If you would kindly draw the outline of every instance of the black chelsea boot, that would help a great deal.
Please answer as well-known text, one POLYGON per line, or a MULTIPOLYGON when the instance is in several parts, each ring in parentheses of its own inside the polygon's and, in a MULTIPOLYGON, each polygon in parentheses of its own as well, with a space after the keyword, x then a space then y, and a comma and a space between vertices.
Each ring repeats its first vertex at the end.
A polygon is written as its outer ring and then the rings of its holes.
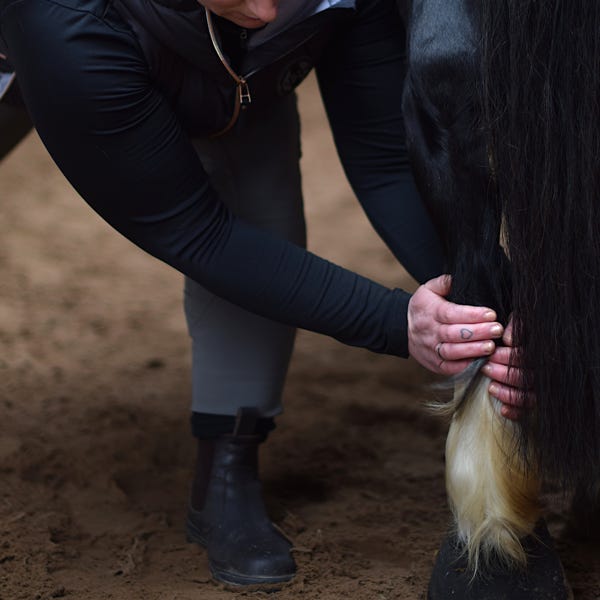
POLYGON ((235 586, 254 585, 269 586, 289 581, 295 575, 296 567, 291 552, 292 544, 272 523, 267 514, 258 477, 258 448, 264 437, 254 434, 253 418, 240 413, 234 433, 230 435, 223 435, 213 440, 199 440, 198 458, 192 496, 187 518, 186 529, 188 541, 195 542, 206 548, 211 572, 216 580, 235 586))

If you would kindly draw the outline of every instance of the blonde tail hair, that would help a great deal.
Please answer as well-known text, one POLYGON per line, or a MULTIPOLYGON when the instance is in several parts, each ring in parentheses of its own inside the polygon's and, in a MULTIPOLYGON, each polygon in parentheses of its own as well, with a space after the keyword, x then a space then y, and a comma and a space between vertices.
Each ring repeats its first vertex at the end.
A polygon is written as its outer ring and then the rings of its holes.
POLYGON ((459 540, 464 544, 469 563, 474 575, 480 566, 492 559, 499 560, 511 566, 525 566, 527 559, 520 540, 531 534, 540 516, 541 509, 539 501, 540 483, 533 470, 528 469, 517 446, 518 425, 500 415, 500 403, 488 394, 489 379, 479 372, 467 384, 459 383, 455 387, 453 400, 437 411, 446 413, 452 417, 446 444, 446 484, 449 501, 454 517, 459 540))

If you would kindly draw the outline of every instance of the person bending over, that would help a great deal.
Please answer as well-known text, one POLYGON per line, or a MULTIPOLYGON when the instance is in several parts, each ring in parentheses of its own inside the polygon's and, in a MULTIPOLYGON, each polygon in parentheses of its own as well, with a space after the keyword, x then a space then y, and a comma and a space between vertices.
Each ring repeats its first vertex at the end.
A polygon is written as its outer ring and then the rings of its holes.
MULTIPOLYGON (((0 47, 5 99, 0 105, 0 156, 6 154, 30 128, 25 113, 14 106, 18 94, 50 154, 76 190, 108 223, 140 247, 185 274, 184 306, 193 348, 192 434, 198 438, 198 455, 187 521, 188 538, 206 547, 213 577, 234 585, 276 583, 289 580, 296 573, 289 542, 272 525, 265 510, 257 474, 258 448, 274 427, 274 418, 281 413, 281 394, 297 326, 328 335, 348 344, 401 357, 410 355, 435 373, 454 374, 463 370, 475 356, 491 355, 503 331, 491 309, 456 305, 444 299, 450 288, 439 243, 414 187, 407 160, 400 100, 405 69, 405 35, 394 0, 0 0, 0 47), (299 166, 300 138, 294 89, 314 66, 340 157, 349 180, 372 224, 397 258, 422 285, 412 296, 401 289, 390 289, 307 252, 299 166), (20 89, 6 85, 14 71, 20 89)), ((493 363, 498 394, 511 393, 503 354, 493 363)))

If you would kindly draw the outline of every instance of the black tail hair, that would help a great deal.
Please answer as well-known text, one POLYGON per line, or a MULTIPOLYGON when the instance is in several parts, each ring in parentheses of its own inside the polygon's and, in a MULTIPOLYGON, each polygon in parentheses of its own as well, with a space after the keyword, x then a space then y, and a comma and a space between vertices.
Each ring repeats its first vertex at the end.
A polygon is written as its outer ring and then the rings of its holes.
MULTIPOLYGON (((536 402, 522 414, 519 440, 524 453, 543 474, 567 486, 592 480, 600 475, 600 0, 482 0, 482 76, 481 99, 491 175, 486 204, 502 222, 512 284, 511 303, 513 312, 515 344, 521 348, 521 363, 531 373, 536 402)), ((468 287, 470 273, 455 272, 455 284, 468 287)))

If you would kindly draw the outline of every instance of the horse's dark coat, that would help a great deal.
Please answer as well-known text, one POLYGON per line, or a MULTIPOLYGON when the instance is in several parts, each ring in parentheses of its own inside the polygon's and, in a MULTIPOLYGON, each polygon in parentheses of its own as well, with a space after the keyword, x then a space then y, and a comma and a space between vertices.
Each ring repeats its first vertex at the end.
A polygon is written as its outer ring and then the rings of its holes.
POLYGON ((600 94, 600 2, 585 0, 418 0, 402 6, 409 28, 409 70, 403 99, 410 152, 418 185, 443 239, 453 280, 452 300, 494 307, 504 323, 513 312, 516 343, 520 346, 522 363, 530 375, 536 402, 525 411, 520 426, 520 446, 539 472, 566 485, 597 478, 600 462, 600 205, 596 196, 600 183, 600 128, 598 124, 600 94), (501 233, 511 262, 500 246, 501 233))

